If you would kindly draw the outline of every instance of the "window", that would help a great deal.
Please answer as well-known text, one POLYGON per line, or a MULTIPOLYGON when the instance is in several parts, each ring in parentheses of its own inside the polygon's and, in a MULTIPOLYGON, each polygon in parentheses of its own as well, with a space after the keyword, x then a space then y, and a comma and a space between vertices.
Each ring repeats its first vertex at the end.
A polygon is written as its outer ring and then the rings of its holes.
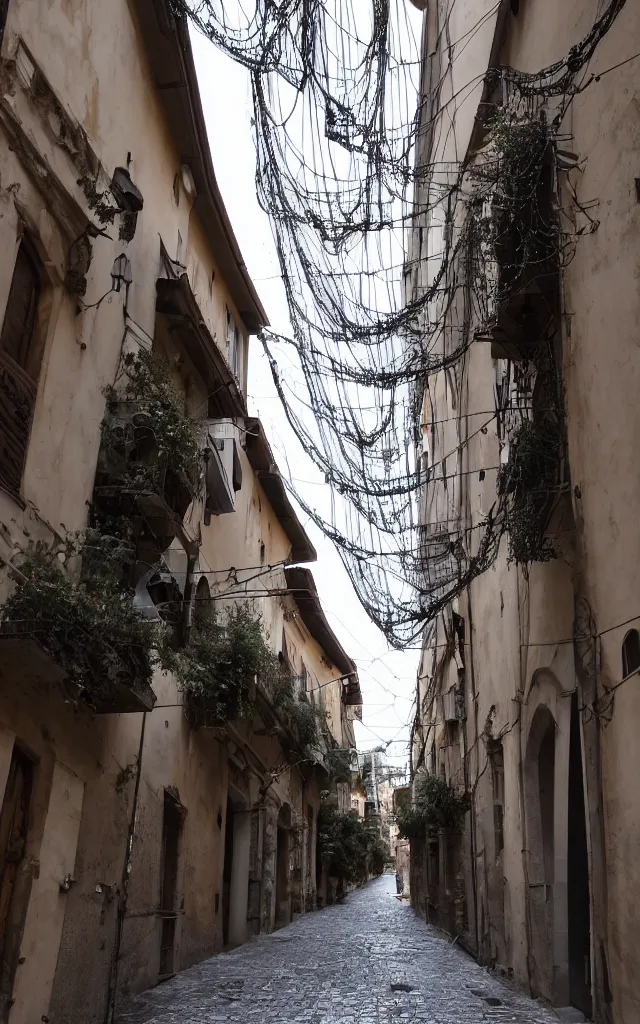
POLYGON ((297 681, 298 685, 299 692, 302 694, 306 694, 308 689, 308 672, 303 662, 301 666, 301 671, 297 681))
POLYGON ((243 340, 242 335, 237 326, 230 310, 227 308, 226 314, 227 318, 227 360, 229 368, 241 385, 242 381, 243 363, 243 340))
POLYGON ((496 858, 504 848, 503 816, 504 800, 504 756, 502 743, 498 741, 492 741, 488 750, 491 767, 494 811, 494 831, 495 853, 496 858))
POLYGON ((627 633, 624 639, 622 647, 622 673, 624 678, 640 668, 640 635, 637 629, 631 629, 627 633))
POLYGON ((15 495, 19 494, 24 467, 42 357, 41 333, 38 329, 38 306, 41 295, 42 280, 39 263, 27 242, 23 240, 18 251, 0 338, 0 485, 15 495))

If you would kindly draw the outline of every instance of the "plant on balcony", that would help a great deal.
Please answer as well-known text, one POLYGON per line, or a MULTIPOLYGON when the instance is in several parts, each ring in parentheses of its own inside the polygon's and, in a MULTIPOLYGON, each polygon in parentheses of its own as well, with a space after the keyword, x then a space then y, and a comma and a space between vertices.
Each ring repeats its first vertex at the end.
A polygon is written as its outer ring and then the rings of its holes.
POLYGON ((102 441, 97 482, 119 487, 137 493, 154 492, 165 494, 180 491, 179 503, 186 504, 197 491, 202 469, 202 455, 197 421, 184 412, 184 401, 171 379, 167 367, 153 354, 141 351, 135 355, 129 354, 124 361, 125 386, 106 388, 107 408, 102 427, 102 441))
POLYGON ((468 798, 466 794, 461 795, 441 776, 424 772, 417 776, 414 785, 414 797, 412 807, 397 807, 396 820, 400 837, 411 840, 420 840, 436 833, 441 829, 460 830, 468 807, 468 798))
POLYGON ((155 633, 154 626, 135 611, 132 604, 133 592, 123 583, 124 567, 133 555, 128 539, 91 530, 69 537, 64 546, 56 551, 42 544, 35 545, 18 567, 18 583, 2 609, 3 632, 33 638, 65 672, 72 700, 81 700, 95 709, 108 702, 119 685, 141 692, 150 691, 155 633))
POLYGON ((498 491, 505 496, 505 525, 508 531, 509 561, 525 566, 535 561, 543 562, 556 558, 557 552, 554 543, 546 534, 549 512, 550 499, 557 486, 558 464, 563 442, 562 432, 558 423, 548 420, 537 422, 525 419, 510 438, 508 462, 501 469, 498 480, 498 491))
POLYGON ((187 718, 195 726, 221 723, 251 716, 254 707, 253 690, 256 677, 265 678, 273 673, 277 657, 270 649, 258 615, 245 606, 238 605, 232 610, 224 621, 220 621, 213 613, 209 619, 200 616, 192 628, 187 646, 177 652, 164 643, 160 655, 162 667, 173 672, 183 693, 187 718))

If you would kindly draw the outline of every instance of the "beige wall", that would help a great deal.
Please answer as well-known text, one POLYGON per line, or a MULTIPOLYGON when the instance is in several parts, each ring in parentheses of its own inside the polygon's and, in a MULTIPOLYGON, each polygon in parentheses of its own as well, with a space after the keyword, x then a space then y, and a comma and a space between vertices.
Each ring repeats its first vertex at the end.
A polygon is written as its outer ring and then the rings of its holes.
MULTIPOLYGON (((17 924, 19 962, 10 1021, 19 1024, 46 1017, 71 1024, 103 1021, 112 985, 120 1000, 157 982, 162 924, 159 913, 163 804, 168 789, 185 809, 179 846, 175 966, 179 970, 222 948, 223 857, 229 794, 246 811, 256 810, 257 860, 249 864, 246 829, 237 828, 243 859, 233 885, 251 901, 251 884, 259 884, 258 904, 243 912, 235 907, 235 941, 275 926, 277 826, 283 807, 290 820, 289 910, 298 913, 315 905, 315 828, 321 785, 311 757, 294 766, 289 742, 269 733, 259 719, 223 731, 191 729, 185 720, 175 679, 155 673, 156 708, 148 714, 95 715, 64 702, 59 676, 33 644, 0 641, 0 793, 4 792, 13 746, 17 742, 36 764, 27 852, 20 867, 21 917, 17 924), (112 965, 119 944, 117 980, 112 965), (125 920, 119 934, 118 909, 125 920)), ((105 386, 114 381, 122 350, 154 344, 169 360, 190 412, 205 417, 207 388, 155 314, 156 280, 162 273, 160 240, 173 259, 180 253, 205 323, 224 353, 227 306, 243 333, 246 371, 247 337, 209 240, 180 183, 176 202, 173 183, 183 160, 172 140, 147 66, 147 57, 132 3, 49 0, 36 12, 34 0, 12 0, 2 48, 0 119, 0 314, 6 304, 23 223, 44 261, 49 295, 44 356, 22 487, 24 507, 0 491, 0 556, 12 559, 31 542, 85 527, 99 448, 105 386), (82 312, 63 284, 71 245, 94 219, 78 184, 78 160, 61 144, 56 117, 36 104, 14 64, 21 38, 65 112, 86 131, 89 144, 109 179, 115 167, 127 165, 145 200, 133 242, 118 241, 118 221, 95 239, 84 304, 91 307, 109 290, 113 260, 125 250, 134 275, 125 310, 123 291, 82 312)), ((241 449, 243 480, 235 512, 203 522, 201 503, 193 502, 187 524, 202 531, 199 565, 216 597, 230 585, 226 570, 260 566, 262 544, 266 566, 282 563, 290 557, 291 545, 241 449)), ((256 600, 275 651, 280 649, 283 624, 296 611, 291 598, 264 597, 256 600)), ((296 644, 316 687, 337 676, 303 626, 296 644)), ((322 690, 336 743, 353 742, 338 683, 322 690)), ((286 587, 282 568, 259 580, 257 586, 286 587)), ((2 599, 13 585, 4 570, 0 582, 2 599)))
MULTIPOLYGON (((640 301, 635 269, 639 242, 635 168, 640 121, 637 68, 632 60, 575 97, 563 124, 561 147, 578 154, 580 171, 559 174, 564 228, 575 243, 575 255, 563 273, 565 315, 561 324, 571 487, 561 513, 551 524, 563 556, 545 565, 533 565, 528 577, 507 562, 505 543, 493 568, 475 581, 438 619, 423 661, 418 695, 427 705, 414 749, 414 764, 422 753, 429 768, 445 770, 454 783, 472 788, 474 809, 466 825, 467 888, 472 894, 471 859, 475 861, 476 905, 470 907, 469 935, 484 955, 514 969, 516 976, 559 1004, 566 1002, 566 884, 572 868, 566 861, 570 695, 577 685, 581 707, 621 679, 621 644, 629 624, 638 626, 636 574, 639 540, 634 511, 640 485, 635 467, 638 375, 636 336, 640 301), (527 780, 527 756, 537 707, 548 707, 556 723, 555 920, 547 937, 551 960, 533 965, 539 922, 529 857, 521 851, 532 843, 531 795, 527 780), (453 610, 465 619, 467 643, 464 676, 466 720, 460 723, 467 780, 453 770, 439 699, 450 687, 452 666, 444 648, 453 610), (573 639, 577 600, 588 600, 597 634, 598 681, 575 671, 573 639), (487 755, 489 739, 501 739, 504 751, 504 850, 496 856, 491 769, 487 755), (594 233, 572 197, 572 189, 599 224, 594 233)), ((632 1024, 640 1011, 636 948, 639 925, 634 896, 639 884, 637 856, 640 789, 631 782, 637 775, 637 744, 631 739, 640 707, 635 676, 597 706, 607 715, 581 714, 591 887, 592 971, 597 1018, 615 1024, 632 1024)), ((475 343, 455 370, 462 407, 455 406, 443 372, 428 379, 429 409, 435 420, 454 415, 455 422, 439 427, 433 440, 434 463, 462 443, 461 456, 448 460, 448 472, 465 474, 445 494, 437 483, 429 487, 422 513, 433 524, 457 513, 469 526, 478 524, 496 499, 496 473, 488 470, 482 482, 476 470, 499 464, 499 448, 492 417, 476 417, 475 410, 492 410, 497 366, 486 344, 475 343)), ((603 7, 594 2, 559 5, 545 0, 526 0, 515 18, 505 3, 493 62, 532 72, 560 58, 587 33, 603 7)), ((605 71, 635 53, 640 35, 640 14, 628 3, 593 57, 585 77, 605 71)), ((452 106, 435 125, 436 159, 463 159, 469 139, 470 104, 452 106), (436 126, 453 122, 452 131, 439 132, 436 126)), ((470 82, 489 65, 485 37, 469 41, 450 72, 444 47, 439 55, 444 81, 470 82)), ((460 37, 464 25, 480 16, 476 4, 441 5, 450 27, 448 42, 460 37)), ((415 288, 425 285, 416 273, 415 288)))

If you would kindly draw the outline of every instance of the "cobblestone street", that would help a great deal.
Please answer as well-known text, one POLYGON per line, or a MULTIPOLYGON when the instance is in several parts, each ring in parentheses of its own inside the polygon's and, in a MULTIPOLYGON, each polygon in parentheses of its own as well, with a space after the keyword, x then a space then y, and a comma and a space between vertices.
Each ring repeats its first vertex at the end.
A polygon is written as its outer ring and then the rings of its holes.
POLYGON ((387 875, 352 895, 343 904, 306 916, 284 929, 202 963, 140 997, 118 1016, 118 1024, 222 1024, 254 1022, 261 1024, 393 1024, 407 1019, 435 1024, 478 1024, 485 1021, 510 1022, 517 1024, 558 1024, 556 1014, 517 994, 474 963, 465 953, 423 923, 407 904, 394 899, 395 877, 387 875))

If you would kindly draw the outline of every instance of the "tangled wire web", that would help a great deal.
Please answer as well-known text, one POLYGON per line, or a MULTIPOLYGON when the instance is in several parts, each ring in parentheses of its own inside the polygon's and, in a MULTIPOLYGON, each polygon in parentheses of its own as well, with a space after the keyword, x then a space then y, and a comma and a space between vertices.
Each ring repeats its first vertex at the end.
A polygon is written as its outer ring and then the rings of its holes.
POLYGON ((495 321, 507 294, 522 285, 532 264, 558 267, 571 255, 567 238, 557 228, 557 212, 541 200, 541 188, 560 123, 574 95, 587 84, 587 64, 626 2, 611 0, 588 34, 563 59, 533 75, 499 67, 485 75, 485 85, 511 98, 493 130, 489 124, 484 154, 474 166, 431 161, 428 140, 439 113, 431 119, 428 95, 421 95, 421 63, 415 13, 405 0, 248 0, 170 0, 176 15, 189 17, 196 28, 250 72, 253 94, 258 198, 271 223, 289 308, 290 337, 264 331, 261 338, 288 421, 330 488, 330 502, 320 511, 299 488, 292 491, 306 514, 334 542, 365 610, 395 648, 409 645, 442 607, 491 564, 508 523, 508 486, 469 540, 468 531, 455 525, 436 546, 420 542, 420 508, 429 480, 419 457, 423 395, 429 376, 461 360, 482 326, 495 321), (502 217, 487 216, 498 196, 502 217), (505 250, 511 265, 505 274, 505 250), (460 316, 461 304, 472 313, 460 316))

